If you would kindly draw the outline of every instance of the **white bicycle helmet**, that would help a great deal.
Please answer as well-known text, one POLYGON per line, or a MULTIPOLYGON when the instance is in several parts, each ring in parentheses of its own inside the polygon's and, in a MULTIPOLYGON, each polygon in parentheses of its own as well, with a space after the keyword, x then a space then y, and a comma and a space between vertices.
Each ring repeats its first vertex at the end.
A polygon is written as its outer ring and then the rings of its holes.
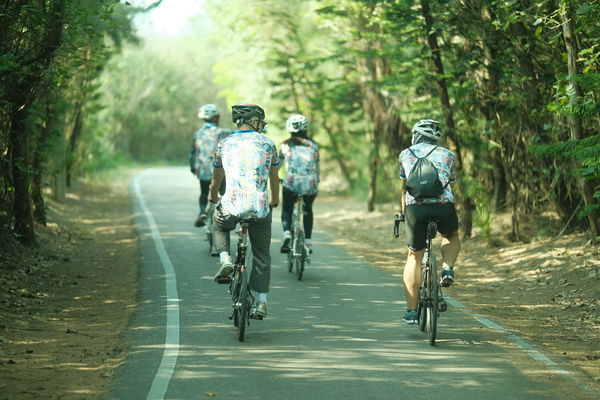
POLYGON ((441 131, 439 127, 439 122, 434 120, 428 119, 424 119, 419 121, 413 126, 412 131, 412 135, 421 135, 432 139, 437 141, 441 139, 442 135, 441 131))
POLYGON ((207 104, 199 108, 198 114, 198 118, 205 120, 210 120, 216 116, 219 116, 220 112, 217 106, 213 104, 207 104))
POLYGON ((286 128, 289 132, 293 133, 297 133, 301 131, 306 131, 308 127, 308 120, 304 115, 296 114, 289 117, 286 122, 286 128))

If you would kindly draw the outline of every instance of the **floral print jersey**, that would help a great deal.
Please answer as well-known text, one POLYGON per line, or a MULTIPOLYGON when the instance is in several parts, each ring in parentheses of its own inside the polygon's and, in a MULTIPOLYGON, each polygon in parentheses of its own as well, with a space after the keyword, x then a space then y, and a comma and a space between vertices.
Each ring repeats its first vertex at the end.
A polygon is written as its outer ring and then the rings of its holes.
POLYGON ((217 144, 231 133, 231 131, 217 127, 216 124, 207 121, 199 130, 194 133, 191 154, 190 166, 194 169, 198 168, 198 179, 203 180, 211 180, 213 173, 213 164, 215 151, 217 144))
POLYGON ((264 135, 251 130, 233 131, 231 135, 222 140, 217 146, 213 164, 215 168, 224 168, 226 183, 226 190, 221 200, 222 207, 230 214, 244 219, 259 218, 266 218, 270 211, 269 205, 268 186, 269 173, 272 167, 278 167, 280 163, 274 142, 264 135))
POLYGON ((286 166, 286 172, 283 184, 285 188, 300 195, 312 195, 318 193, 319 175, 319 145, 310 139, 293 137, 287 140, 282 143, 280 153, 280 159, 285 160, 286 166), (296 141, 300 143, 293 143, 296 141))
MULTIPOLYGON (((453 196, 449 182, 454 182, 456 179, 454 164, 455 158, 454 154, 448 149, 439 146, 426 158, 433 163, 438 171, 438 176, 441 182, 445 187, 444 191, 440 197, 436 199, 423 199, 423 203, 433 203, 454 202, 453 196)), ((399 154, 399 175, 401 179, 406 180, 417 159, 407 148, 399 154)), ((410 147, 418 157, 423 157, 429 153, 436 145, 424 143, 419 143, 410 147)), ((406 205, 417 204, 417 200, 406 191, 406 205)))

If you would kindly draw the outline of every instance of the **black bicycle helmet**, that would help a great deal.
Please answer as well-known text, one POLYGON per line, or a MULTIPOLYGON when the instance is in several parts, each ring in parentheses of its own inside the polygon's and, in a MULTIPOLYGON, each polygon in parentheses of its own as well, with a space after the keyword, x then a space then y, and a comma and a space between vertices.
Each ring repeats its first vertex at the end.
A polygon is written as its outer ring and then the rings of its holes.
POLYGON ((240 125, 247 123, 253 120, 257 120, 262 121, 265 119, 265 113, 263 109, 259 106, 255 104, 239 104, 232 107, 232 119, 235 124, 240 125))

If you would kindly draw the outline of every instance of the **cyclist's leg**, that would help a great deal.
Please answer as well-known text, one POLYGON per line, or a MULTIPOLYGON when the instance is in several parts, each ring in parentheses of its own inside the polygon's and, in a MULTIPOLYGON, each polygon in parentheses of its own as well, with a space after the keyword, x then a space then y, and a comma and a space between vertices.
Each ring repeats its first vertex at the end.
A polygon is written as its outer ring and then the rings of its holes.
POLYGON ((234 229, 239 220, 240 219, 229 214, 220 207, 217 207, 214 212, 213 234, 214 246, 216 251, 220 254, 223 252, 230 254, 230 231, 234 229))
POLYGON ((311 239, 313 226, 313 209, 312 207, 317 194, 313 194, 315 195, 310 195, 304 196, 304 223, 305 239, 311 239))
POLYGON ((294 206, 294 199, 295 193, 283 186, 282 191, 282 206, 281 219, 284 232, 285 231, 290 231, 291 227, 293 210, 294 206))
POLYGON ((210 186, 210 180, 200 180, 200 195, 199 199, 200 213, 205 213, 207 204, 208 202, 208 198, 210 186))
POLYGON ((282 207, 281 218, 283 229, 283 237, 281 249, 281 253, 287 253, 290 251, 292 216, 293 215, 294 199, 295 194, 291 191, 284 187, 282 187, 282 207))
POLYGON ((252 268, 252 272, 250 276, 249 285, 250 289, 260 293, 268 293, 270 284, 271 263, 270 246, 271 239, 272 211, 266 218, 253 220, 249 226, 249 237, 252 248, 253 259, 252 268))
POLYGON ((438 205, 438 217, 439 221, 438 226, 438 230, 442 236, 441 249, 443 264, 442 276, 441 277, 443 286, 449 286, 454 281, 454 274, 453 270, 461 248, 461 244, 458 232, 458 220, 454 205, 450 203, 438 205), (444 281, 444 279, 449 275, 451 276, 444 281))
POLYGON ((421 265, 424 253, 426 237, 426 226, 427 210, 425 206, 413 204, 406 207, 405 224, 408 249, 408 254, 403 275, 407 305, 407 310, 412 310, 416 309, 421 281, 421 265))

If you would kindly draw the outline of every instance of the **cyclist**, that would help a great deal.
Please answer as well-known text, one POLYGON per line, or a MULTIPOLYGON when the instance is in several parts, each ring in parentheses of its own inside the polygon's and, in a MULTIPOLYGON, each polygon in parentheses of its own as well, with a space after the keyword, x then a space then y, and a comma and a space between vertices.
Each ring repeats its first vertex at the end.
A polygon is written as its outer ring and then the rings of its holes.
POLYGON ((281 253, 286 253, 290 251, 292 217, 294 205, 294 197, 299 196, 304 196, 304 220, 305 244, 311 253, 312 251, 311 237, 313 225, 313 213, 312 206, 318 192, 319 176, 319 145, 307 136, 308 121, 305 116, 298 114, 289 117, 286 122, 286 127, 292 136, 283 142, 280 149, 280 159, 285 160, 286 172, 283 182, 282 197, 282 212, 281 217, 283 228, 283 237, 281 249, 281 253))
POLYGON ((258 301, 253 312, 257 317, 265 318, 267 314, 267 295, 269 291, 271 266, 270 243, 271 239, 272 208, 277 206, 279 201, 279 188, 278 171, 280 163, 276 147, 272 140, 261 133, 266 125, 264 109, 254 104, 240 104, 232 107, 232 119, 238 127, 231 135, 221 141, 217 146, 214 163, 214 173, 211 184, 210 201, 216 204, 219 200, 218 189, 225 178, 226 189, 213 215, 213 231, 214 245, 220 257, 220 267, 215 277, 215 281, 221 281, 232 273, 233 265, 230 255, 230 241, 229 232, 242 220, 250 220, 249 235, 253 256, 252 272, 249 281, 249 288, 258 293, 258 301), (269 182, 271 197, 270 201, 266 182, 269 182))
MULTIPOLYGON (((215 149, 220 140, 229 135, 232 131, 224 129, 218 127, 220 112, 217 106, 213 104, 206 104, 199 108, 198 117, 205 122, 202 127, 194 133, 191 148, 189 154, 189 161, 191 172, 199 179, 200 187, 199 206, 200 212, 193 226, 200 227, 205 225, 207 214, 212 210, 207 210, 208 199, 210 183, 213 173, 213 162, 215 149)), ((224 192, 223 186, 220 193, 224 192)))
POLYGON ((400 163, 399 171, 402 182, 402 194, 401 203, 402 213, 405 217, 408 248, 408 255, 403 274, 407 305, 403 320, 409 324, 417 323, 417 316, 416 309, 421 281, 421 263, 423 258, 426 238, 426 219, 431 216, 438 218, 438 231, 442 237, 441 251, 443 262, 443 266, 440 283, 446 288, 454 282, 454 274, 453 267, 460 251, 461 244, 458 235, 458 221, 452 191, 449 184, 455 182, 454 155, 451 151, 437 144, 443 137, 437 121, 425 119, 417 122, 412 129, 412 145, 400 153, 399 158, 400 163), (412 167, 417 163, 417 157, 421 158, 425 157, 434 164, 443 187, 443 193, 437 198, 416 199, 407 192, 407 180, 410 176, 412 167))

